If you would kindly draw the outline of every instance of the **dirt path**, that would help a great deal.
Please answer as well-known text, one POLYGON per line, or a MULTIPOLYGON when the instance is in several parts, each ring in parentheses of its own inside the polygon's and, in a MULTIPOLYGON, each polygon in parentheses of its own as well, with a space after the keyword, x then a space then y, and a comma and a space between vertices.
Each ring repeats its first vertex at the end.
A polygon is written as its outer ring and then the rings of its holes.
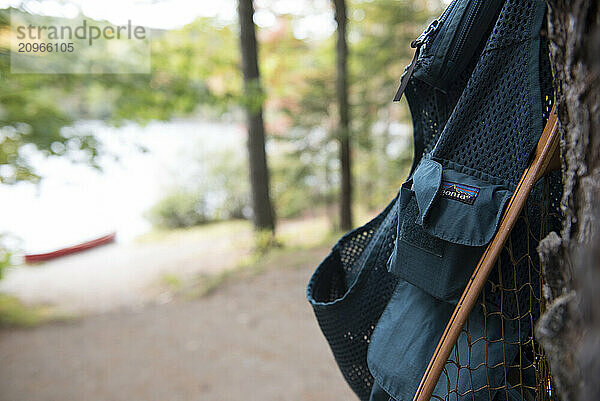
MULTIPOLYGON (((0 293, 12 295, 28 305, 47 305, 69 314, 79 315, 113 311, 117 309, 137 309, 146 304, 161 300, 165 293, 164 276, 174 276, 183 281, 201 274, 214 273, 238 266, 253 250, 253 231, 249 222, 234 221, 202 226, 187 230, 177 230, 146 241, 122 244, 118 243, 61 258, 38 265, 26 265, 7 269, 0 283, 0 293)), ((317 218, 289 220, 282 221, 278 228, 278 235, 289 246, 311 247, 322 242, 323 234, 328 232, 330 223, 325 216, 317 218)))
POLYGON ((217 232, 218 226, 205 233, 199 230, 199 235, 180 235, 158 241, 146 243, 113 244, 50 261, 39 265, 23 266, 8 269, 6 276, 0 283, 0 292, 12 295, 29 305, 51 305, 64 312, 78 314, 105 312, 120 308, 137 308, 158 298, 161 292, 161 275, 174 274, 183 279, 202 273, 209 273, 235 267, 245 255, 249 253, 250 246, 234 246, 239 243, 251 244, 252 233, 249 227, 231 232, 217 232))
POLYGON ((138 312, 113 312, 68 323, 47 325, 31 330, 0 330, 0 401, 188 401, 271 400, 275 401, 326 400, 355 400, 336 367, 330 352, 305 299, 305 285, 315 265, 326 253, 326 248, 308 254, 302 267, 272 270, 255 277, 228 284, 209 297, 192 301, 178 300, 165 305, 147 307, 138 312))

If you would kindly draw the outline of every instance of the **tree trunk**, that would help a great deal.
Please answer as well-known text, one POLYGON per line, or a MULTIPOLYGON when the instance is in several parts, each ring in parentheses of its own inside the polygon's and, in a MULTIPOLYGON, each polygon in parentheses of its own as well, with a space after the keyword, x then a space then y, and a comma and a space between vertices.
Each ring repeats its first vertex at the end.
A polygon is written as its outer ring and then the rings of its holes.
POLYGON ((337 71, 336 88, 339 117, 338 134, 341 170, 340 214, 340 228, 343 230, 349 230, 353 227, 352 216, 352 191, 351 158, 350 123, 348 97, 348 81, 347 64, 348 50, 346 37, 347 17, 345 0, 333 0, 335 11, 335 19, 337 23, 337 43, 336 47, 337 59, 337 71))
POLYGON ((546 286, 544 293, 549 308, 538 323, 536 333, 549 356, 554 383, 563 401, 600 400, 600 305, 598 298, 600 291, 600 248, 599 244, 600 190, 600 8, 597 0, 549 0, 548 30, 557 96, 561 135, 561 156, 563 167, 564 192, 561 204, 564 220, 562 234, 551 233, 539 246, 546 286))
POLYGON ((240 27, 240 40, 242 56, 242 67, 244 79, 244 85, 245 103, 247 118, 249 166, 254 226, 256 230, 267 230, 274 231, 275 225, 274 214, 269 191, 269 172, 267 164, 265 146, 265 134, 262 111, 263 99, 263 92, 261 88, 258 64, 258 56, 255 26, 253 21, 254 9, 252 0, 238 0, 238 11, 240 27))

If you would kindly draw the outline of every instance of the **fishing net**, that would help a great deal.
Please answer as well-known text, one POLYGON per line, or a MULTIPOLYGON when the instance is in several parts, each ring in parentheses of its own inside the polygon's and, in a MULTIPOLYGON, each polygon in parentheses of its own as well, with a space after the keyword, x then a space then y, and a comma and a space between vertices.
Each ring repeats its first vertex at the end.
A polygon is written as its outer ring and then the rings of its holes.
MULTIPOLYGON (((536 185, 529 197, 527 203, 510 235, 480 296, 477 310, 484 318, 484 335, 474 335, 467 322, 462 331, 458 343, 467 344, 467 348, 455 346, 440 379, 447 383, 444 393, 433 394, 432 398, 439 400, 478 399, 497 400, 555 400, 549 366, 544 351, 536 341, 534 334, 535 323, 546 308, 542 294, 544 284, 537 249, 538 243, 552 231, 559 232, 561 227, 560 200, 562 196, 561 172, 552 172, 536 185), (486 379, 483 385, 460 386, 450 380, 449 371, 454 371, 454 378, 466 377, 470 379, 477 373, 484 374, 486 379), (488 357, 490 348, 497 350, 500 345, 502 357, 491 362, 488 357), (472 357, 483 351, 484 359, 472 357), (506 327, 513 329, 512 335, 506 335, 506 327), (487 330, 492 325, 500 330, 487 330), (500 381, 488 378, 500 376, 500 381)), ((543 121, 547 121, 553 105, 553 96, 551 67, 547 55, 540 54, 540 85, 541 89, 543 121)), ((547 48, 547 41, 543 38, 540 52, 547 48)))
POLYGON ((536 247, 540 240, 550 232, 560 229, 559 203, 561 196, 559 173, 553 173, 540 182, 528 199, 526 209, 522 212, 503 249, 480 297, 477 311, 483 316, 484 324, 483 337, 480 330, 474 336, 468 320, 461 333, 459 342, 468 344, 466 348, 455 346, 439 380, 446 382, 445 391, 432 394, 433 399, 446 401, 463 399, 512 400, 555 400, 548 363, 543 350, 535 339, 534 326, 545 307, 542 294, 544 283, 536 247), (483 375, 489 379, 482 384, 464 387, 452 382, 449 377, 466 379, 483 375), (502 348, 501 357, 495 356, 494 361, 488 360, 489 350, 502 348), (489 326, 500 326, 500 330, 488 330, 489 326), (513 332, 509 335, 505 332, 509 326, 513 332), (499 376, 500 380, 489 380, 499 376))

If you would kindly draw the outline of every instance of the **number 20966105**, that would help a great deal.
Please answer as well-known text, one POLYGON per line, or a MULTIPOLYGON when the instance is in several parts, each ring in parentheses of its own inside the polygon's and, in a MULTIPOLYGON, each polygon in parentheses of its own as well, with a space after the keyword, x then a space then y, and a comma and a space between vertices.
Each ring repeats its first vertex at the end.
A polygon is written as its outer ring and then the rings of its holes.
POLYGON ((26 43, 22 42, 18 44, 18 53, 50 53, 54 52, 71 53, 75 50, 74 43, 70 42, 54 43, 26 43))

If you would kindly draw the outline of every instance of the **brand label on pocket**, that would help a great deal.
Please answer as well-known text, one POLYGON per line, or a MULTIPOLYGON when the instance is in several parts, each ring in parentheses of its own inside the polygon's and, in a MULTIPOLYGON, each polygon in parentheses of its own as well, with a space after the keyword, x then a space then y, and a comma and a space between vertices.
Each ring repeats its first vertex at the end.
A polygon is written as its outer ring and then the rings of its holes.
POLYGON ((480 190, 479 188, 457 183, 446 181, 442 181, 442 191, 441 195, 445 198, 455 200, 469 205, 473 205, 478 195, 480 190))

